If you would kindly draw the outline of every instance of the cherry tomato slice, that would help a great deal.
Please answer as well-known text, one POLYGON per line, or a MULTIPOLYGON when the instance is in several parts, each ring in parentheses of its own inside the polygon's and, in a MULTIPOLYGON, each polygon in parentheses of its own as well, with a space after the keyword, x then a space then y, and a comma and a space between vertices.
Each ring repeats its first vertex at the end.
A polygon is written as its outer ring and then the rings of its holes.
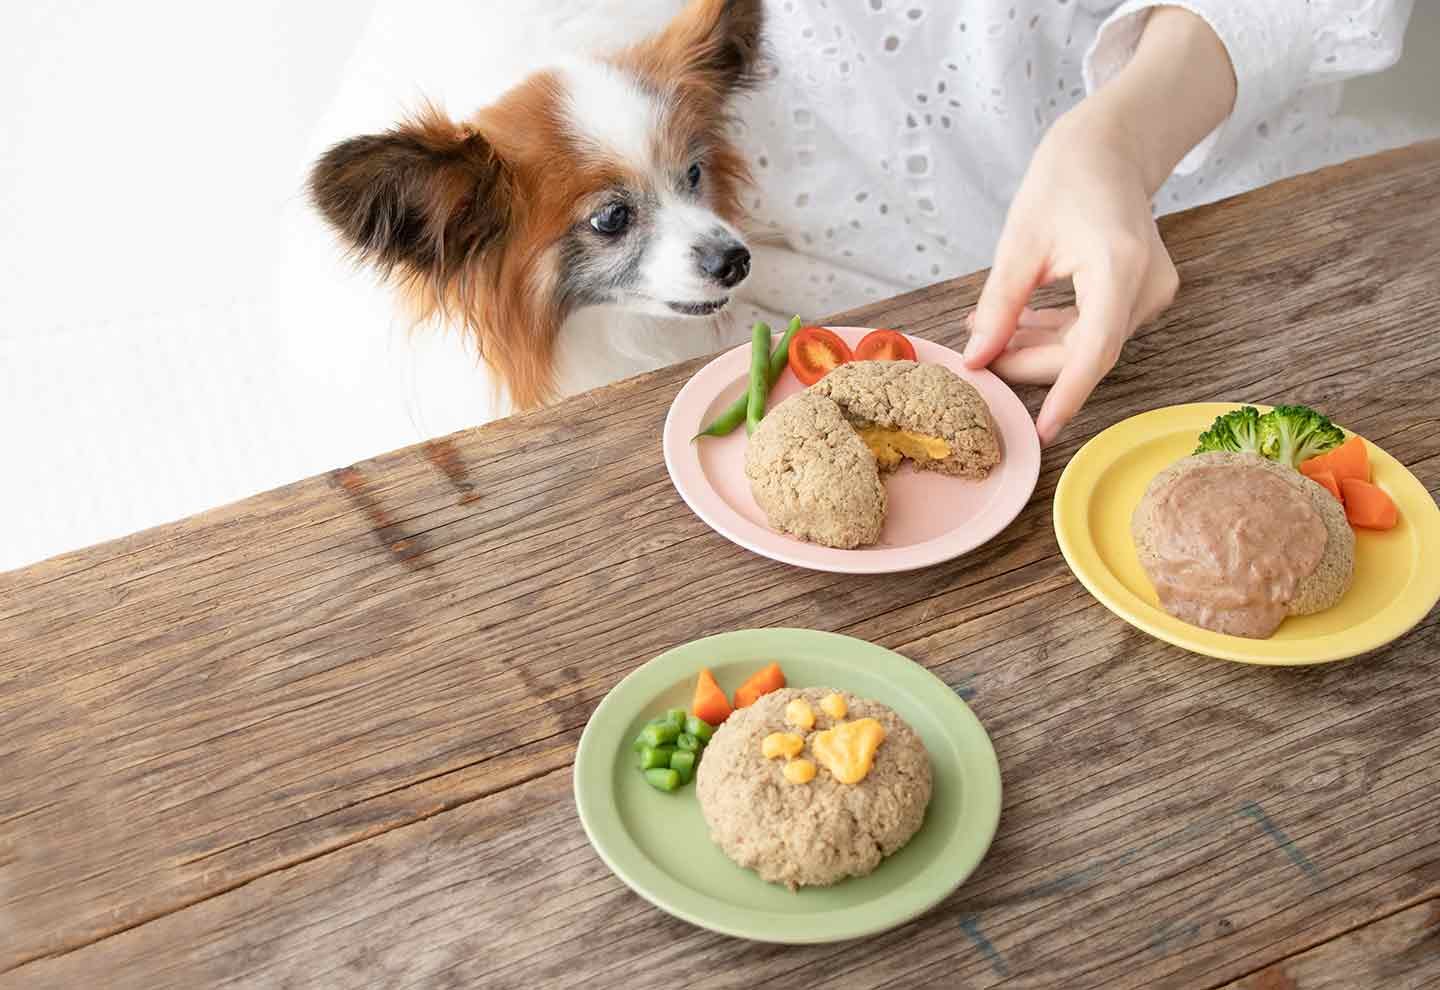
POLYGON ((853 359, 853 354, 845 341, 828 329, 813 326, 803 328, 792 338, 788 351, 788 365, 799 381, 807 386, 815 383, 836 367, 853 359))
POLYGON ((877 329, 866 335, 855 348, 854 355, 856 360, 917 360, 915 349, 906 336, 895 331, 886 329, 877 329))

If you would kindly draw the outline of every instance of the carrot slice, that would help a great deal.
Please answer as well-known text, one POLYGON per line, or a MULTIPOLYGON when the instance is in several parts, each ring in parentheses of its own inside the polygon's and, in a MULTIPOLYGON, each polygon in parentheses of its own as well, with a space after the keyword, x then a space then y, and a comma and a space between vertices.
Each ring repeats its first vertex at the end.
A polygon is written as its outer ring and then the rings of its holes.
POLYGON ((1339 484, 1333 473, 1327 470, 1313 470, 1307 477, 1329 490, 1334 497, 1343 504, 1344 500, 1339 484))
POLYGON ((1338 483, 1348 478, 1368 482, 1372 476, 1365 442, 1360 437, 1351 437, 1338 447, 1301 463, 1298 468, 1304 475, 1311 476, 1317 471, 1330 471, 1338 483))
POLYGON ((1378 487, 1368 482, 1352 478, 1344 478, 1339 481, 1343 493, 1347 517, 1353 526, 1366 529, 1387 530, 1394 528, 1398 522, 1398 509, 1388 494, 1378 487))
POLYGON ((786 687, 786 679, 778 663, 772 663, 747 679, 735 693, 735 705, 737 709, 747 707, 764 695, 786 687))
POLYGON ((733 711, 730 702, 710 671, 703 668, 699 674, 692 702, 692 714, 713 727, 722 724, 733 711))

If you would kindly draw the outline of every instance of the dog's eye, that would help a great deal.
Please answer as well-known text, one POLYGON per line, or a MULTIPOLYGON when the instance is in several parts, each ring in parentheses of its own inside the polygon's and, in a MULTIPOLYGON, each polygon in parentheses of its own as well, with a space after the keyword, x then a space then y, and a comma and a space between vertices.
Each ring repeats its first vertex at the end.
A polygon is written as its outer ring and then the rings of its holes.
POLYGON ((607 236, 615 236, 623 232, 630 223, 630 210, 626 204, 619 202, 614 202, 605 206, 590 218, 591 225, 598 232, 607 236))
POLYGON ((690 189, 696 189, 699 185, 702 175, 702 169, 700 163, 694 163, 689 168, 687 175, 687 181, 690 189))

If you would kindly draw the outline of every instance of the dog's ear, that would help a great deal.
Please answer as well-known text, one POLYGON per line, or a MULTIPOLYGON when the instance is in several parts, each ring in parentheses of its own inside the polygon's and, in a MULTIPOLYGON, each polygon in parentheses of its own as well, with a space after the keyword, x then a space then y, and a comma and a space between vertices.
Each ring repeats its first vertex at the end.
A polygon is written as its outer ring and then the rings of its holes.
POLYGON ((763 69, 763 0, 692 0, 662 32, 636 45, 619 56, 618 61, 641 75, 663 85, 716 93, 723 98, 758 83, 763 69))
POLYGON ((313 167, 308 184, 313 204, 354 252, 389 276, 397 267, 409 274, 432 277, 439 286, 503 234, 509 224, 511 195, 507 169, 483 135, 430 109, 386 133, 352 138, 330 148, 313 167))

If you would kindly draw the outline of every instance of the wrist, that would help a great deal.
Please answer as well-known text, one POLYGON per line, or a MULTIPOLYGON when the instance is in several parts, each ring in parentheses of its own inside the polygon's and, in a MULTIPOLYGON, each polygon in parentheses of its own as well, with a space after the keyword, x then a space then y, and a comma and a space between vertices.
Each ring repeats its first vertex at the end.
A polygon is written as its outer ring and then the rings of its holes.
POLYGON ((1134 54, 1122 70, 1081 104, 1101 128, 1105 126, 1143 176, 1147 194, 1153 196, 1184 156, 1225 121, 1234 106, 1237 87, 1235 73, 1223 42, 1205 20, 1183 8, 1161 5, 1150 10, 1134 54))
POLYGON ((1147 146, 1142 127, 1137 126, 1137 117, 1106 87, 1080 103, 1057 121, 1055 130, 1060 141, 1071 146, 1086 145, 1097 150, 1120 174, 1112 176, 1142 187, 1144 198, 1151 198, 1169 171, 1154 161, 1154 155, 1147 146))
POLYGON ((1075 109, 1077 122, 1128 164, 1143 185, 1146 197, 1152 197, 1167 178, 1181 155, 1173 159, 1158 149, 1146 124, 1153 110, 1145 104, 1144 93, 1136 92, 1130 80, 1121 78, 1095 93, 1075 109))

